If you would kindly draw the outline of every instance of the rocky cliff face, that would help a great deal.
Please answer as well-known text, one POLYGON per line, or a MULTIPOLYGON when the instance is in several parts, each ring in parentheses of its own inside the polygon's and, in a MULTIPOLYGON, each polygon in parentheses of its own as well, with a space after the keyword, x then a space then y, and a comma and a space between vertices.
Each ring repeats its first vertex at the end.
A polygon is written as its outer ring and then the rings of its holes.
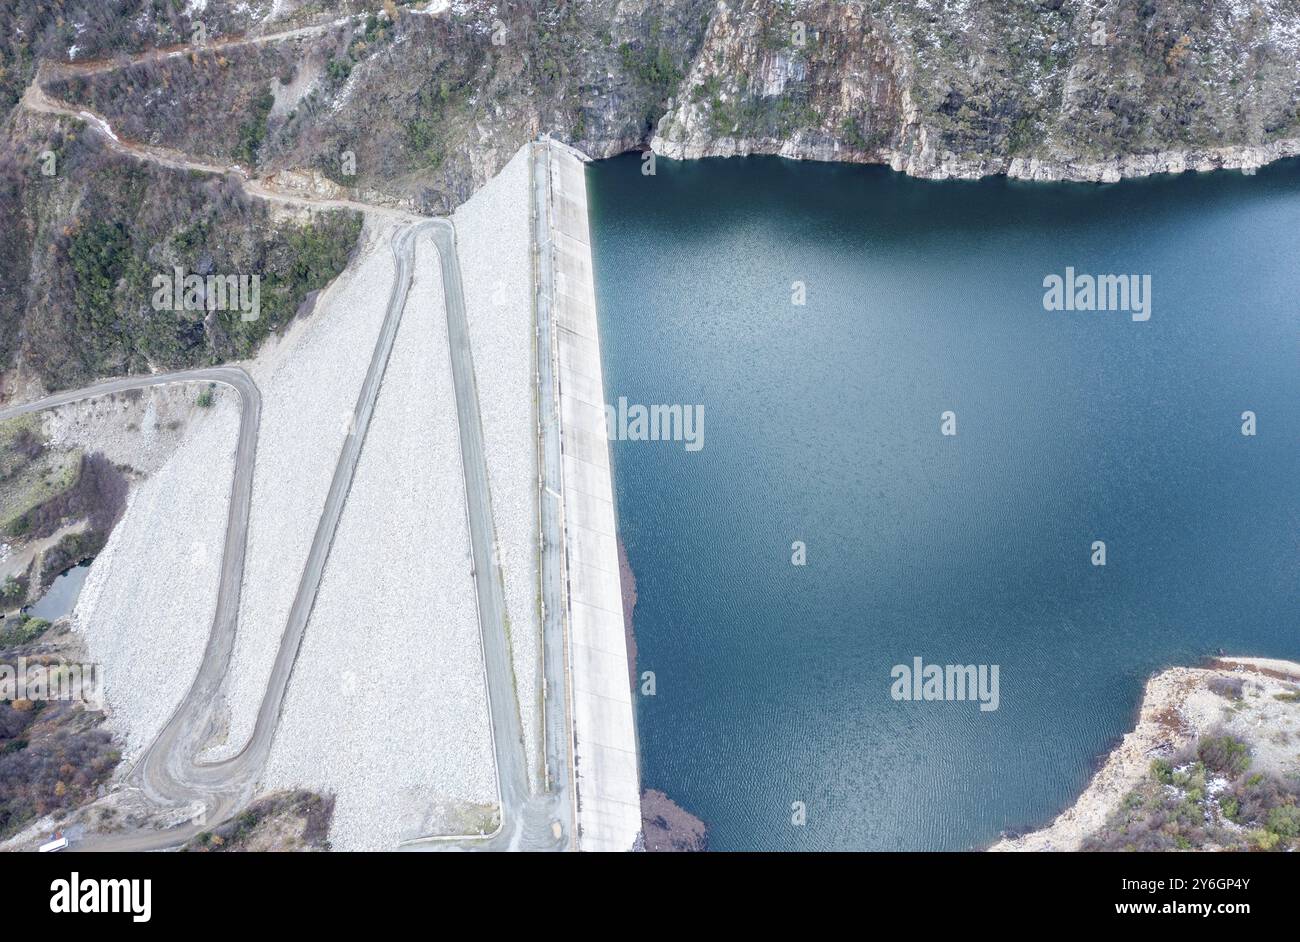
POLYGON ((1292 0, 1190 4, 1144 0, 1014 2, 974 0, 949 4, 772 0, 734 0, 718 4, 696 59, 652 139, 654 149, 675 158, 766 152, 813 159, 880 162, 921 177, 973 177, 999 173, 1036 179, 1108 180, 1154 172, 1256 165, 1300 152, 1300 4, 1292 0))
POLYGON ((729 5, 719 3, 699 52, 653 139, 655 150, 677 159, 767 152, 821 160, 885 162, 913 146, 916 129, 908 113, 913 107, 906 93, 905 64, 895 59, 895 48, 884 28, 859 5, 830 2, 802 6, 754 0, 729 5))
MULTIPOLYGON (((153 27, 161 44, 201 22, 208 26, 208 47, 116 67, 77 67, 81 53, 46 71, 48 93, 102 114, 124 136, 247 165, 259 175, 280 174, 340 188, 358 198, 443 213, 468 198, 525 140, 546 131, 598 157, 645 145, 674 158, 771 152, 799 158, 880 163, 923 177, 1007 175, 1036 179, 1106 180, 1161 171, 1253 166, 1300 152, 1300 0, 854 0, 521 0, 414 3, 323 0, 242 5, 229 0, 209 0, 179 23, 171 13, 153 27), (292 36, 256 45, 243 41, 290 31, 292 36)), ((148 10, 135 17, 132 45, 139 48, 150 31, 148 10)), ((46 28, 39 49, 58 51, 46 28)))

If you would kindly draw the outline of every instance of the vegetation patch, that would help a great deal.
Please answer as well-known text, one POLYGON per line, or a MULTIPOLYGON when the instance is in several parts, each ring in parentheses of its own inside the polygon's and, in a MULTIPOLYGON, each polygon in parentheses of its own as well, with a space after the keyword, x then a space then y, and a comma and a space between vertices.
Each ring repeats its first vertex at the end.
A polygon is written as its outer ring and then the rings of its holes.
POLYGON ((0 585, 0 610, 7 612, 20 607, 24 604, 28 596, 30 584, 29 574, 25 572, 20 574, 7 577, 0 585))
MULTIPOLYGON (((0 839, 7 838, 43 815, 62 815, 98 797, 120 760, 120 753, 110 734, 101 727, 105 714, 72 700, 31 700, 0 698, 0 839)), ((16 673, 18 656, 26 657, 28 666, 35 664, 50 668, 75 660, 65 647, 66 635, 50 640, 43 637, 50 627, 48 622, 23 616, 9 616, 0 629, 0 663, 16 673)))
POLYGON ((78 487, 84 462, 81 452, 42 452, 38 458, 17 467, 0 485, 0 535, 9 540, 38 537, 52 533, 52 528, 46 532, 51 520, 58 520, 58 514, 51 509, 63 505, 70 492, 78 487))
POLYGON ((275 101, 274 94, 266 88, 252 103, 251 114, 239 127, 237 142, 234 149, 234 155, 236 159, 251 166, 256 166, 258 151, 267 134, 267 120, 275 101))
MULTIPOLYGON (((346 266, 361 230, 360 214, 336 211, 314 214, 306 224, 274 218, 265 203, 247 198, 239 179, 178 171, 118 155, 76 121, 31 116, 29 131, 0 146, 0 214, 11 221, 11 235, 0 247, 0 369, 7 369, 18 359, 50 389, 73 388, 104 376, 198 367, 252 356, 266 336, 283 326, 346 266), (192 274, 259 278, 260 316, 246 321, 242 310, 182 311, 156 307, 155 275, 171 275, 176 267, 192 274), (43 177, 33 162, 43 150, 58 150, 63 154, 54 177, 43 177)), ((242 138, 245 158, 265 142, 253 126, 264 127, 267 98, 261 98, 242 138)))
POLYGON ((1235 850, 1293 851, 1300 848, 1300 780, 1250 771, 1250 751, 1246 743, 1228 734, 1203 737, 1196 745, 1170 759, 1153 760, 1149 777, 1130 793, 1099 831, 1084 841, 1081 849, 1097 851, 1235 850))
POLYGON ((9 649, 22 647, 36 641, 50 627, 51 623, 44 619, 30 617, 24 614, 18 614, 5 618, 0 624, 0 649, 9 649))
POLYGON ((46 550, 42 555, 40 584, 42 591, 49 587, 56 577, 69 569, 93 558, 103 549, 109 534, 107 530, 89 528, 81 531, 67 534, 54 546, 46 550))
POLYGON ((274 793, 256 801, 233 818, 210 830, 202 832, 189 841, 182 849, 191 852, 289 851, 326 851, 330 849, 328 834, 334 807, 334 798, 303 790, 274 793))
MULTIPOLYGON (((28 494, 26 503, 11 511, 0 527, 9 538, 42 538, 53 534, 68 522, 85 519, 89 520, 90 528, 106 537, 124 510, 128 484, 123 473, 100 454, 87 454, 71 452, 72 460, 59 473, 28 494)), ((93 536, 71 539, 80 535, 72 534, 58 545, 68 542, 65 551, 73 554, 80 545, 91 546, 101 537, 93 536)))

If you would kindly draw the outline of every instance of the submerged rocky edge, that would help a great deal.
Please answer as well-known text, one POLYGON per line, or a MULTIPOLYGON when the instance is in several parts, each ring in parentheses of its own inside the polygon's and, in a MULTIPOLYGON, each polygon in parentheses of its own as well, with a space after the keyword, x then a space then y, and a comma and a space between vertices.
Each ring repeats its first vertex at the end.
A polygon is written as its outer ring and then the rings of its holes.
POLYGON ((1076 802, 1045 828, 996 842, 991 851, 1166 850, 1292 850, 1300 847, 1300 663, 1272 659, 1222 657, 1202 668, 1172 667, 1148 680, 1136 726, 1112 752, 1076 802))
MULTIPOLYGON (((703 821, 680 806, 665 793, 655 789, 644 789, 641 797, 642 833, 638 849, 651 852, 683 852, 704 851, 708 849, 708 828, 703 821)), ((629 678, 634 697, 639 695, 637 668, 637 646, 634 631, 634 612, 637 600, 636 579, 629 560, 624 541, 620 535, 618 542, 620 581, 623 600, 625 639, 628 648, 629 678)))

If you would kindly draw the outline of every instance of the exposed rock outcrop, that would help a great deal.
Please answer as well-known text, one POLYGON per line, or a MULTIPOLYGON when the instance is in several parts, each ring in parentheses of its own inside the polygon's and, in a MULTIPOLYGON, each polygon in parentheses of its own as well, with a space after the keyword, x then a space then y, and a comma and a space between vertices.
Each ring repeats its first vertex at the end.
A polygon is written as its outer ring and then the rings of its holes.
POLYGON ((644 850, 651 852, 702 852, 708 850, 707 827, 701 820, 683 809, 661 791, 650 789, 642 794, 642 807, 644 850))
MULTIPOLYGON (((209 45, 181 55, 141 55, 120 65, 86 65, 70 53, 48 68, 47 93, 102 113, 120 134, 216 159, 245 162, 259 174, 311 171, 363 200, 448 212, 494 175, 524 142, 546 131, 597 157, 643 146, 676 158, 762 153, 807 159, 883 163, 914 176, 941 178, 1001 174, 1035 180, 1107 181, 1153 173, 1256 166, 1300 152, 1300 0, 1247 0, 1189 4, 1172 0, 971 0, 940 5, 924 0, 635 0, 605 3, 462 1, 367 8, 341 1, 246 8, 242 20, 230 1, 209 0, 209 45)), ((157 26, 158 41, 172 41, 181 27, 170 20, 157 26)))
POLYGON ((694 63, 653 138, 654 150, 675 158, 768 152, 809 159, 884 163, 914 176, 970 178, 996 174, 1039 180, 1107 181, 1153 173, 1240 167, 1250 168, 1300 153, 1300 37, 1294 27, 1300 8, 1293 0, 1199 6, 1159 2, 963 3, 932 10, 926 3, 743 0, 719 3, 694 63))

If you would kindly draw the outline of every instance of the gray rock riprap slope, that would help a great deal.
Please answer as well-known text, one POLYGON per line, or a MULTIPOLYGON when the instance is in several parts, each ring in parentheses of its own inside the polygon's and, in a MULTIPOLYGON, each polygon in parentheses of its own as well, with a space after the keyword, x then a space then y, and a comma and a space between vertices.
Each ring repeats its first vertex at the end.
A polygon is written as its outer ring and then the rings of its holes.
POLYGON ((488 805, 496 802, 495 775, 471 567, 455 403, 447 352, 446 323, 440 271, 432 242, 426 236, 417 241, 414 282, 294 674, 263 785, 267 788, 308 787, 337 797, 330 839, 335 849, 392 849, 400 839, 422 836, 429 808, 488 805))
POLYGON ((75 628, 84 634, 90 660, 101 665, 110 726, 124 744, 124 769, 153 741, 193 682, 213 621, 239 423, 238 398, 233 391, 217 387, 211 408, 197 410, 176 450, 160 468, 133 488, 126 510, 88 574, 72 617, 75 628))
POLYGON ((537 551, 538 547, 534 321, 532 312, 529 165, 526 147, 507 163, 506 168, 457 211, 454 218, 476 379, 478 387, 498 553, 502 567, 512 657, 530 774, 535 785, 541 769, 540 617, 537 551))
POLYGON ((392 289, 394 266, 388 236, 392 225, 371 223, 363 234, 364 246, 349 269, 320 296, 312 316, 295 325, 248 366, 263 395, 239 624, 222 703, 218 705, 217 722, 223 733, 204 756, 212 760, 236 753, 249 739, 349 424, 392 289))

